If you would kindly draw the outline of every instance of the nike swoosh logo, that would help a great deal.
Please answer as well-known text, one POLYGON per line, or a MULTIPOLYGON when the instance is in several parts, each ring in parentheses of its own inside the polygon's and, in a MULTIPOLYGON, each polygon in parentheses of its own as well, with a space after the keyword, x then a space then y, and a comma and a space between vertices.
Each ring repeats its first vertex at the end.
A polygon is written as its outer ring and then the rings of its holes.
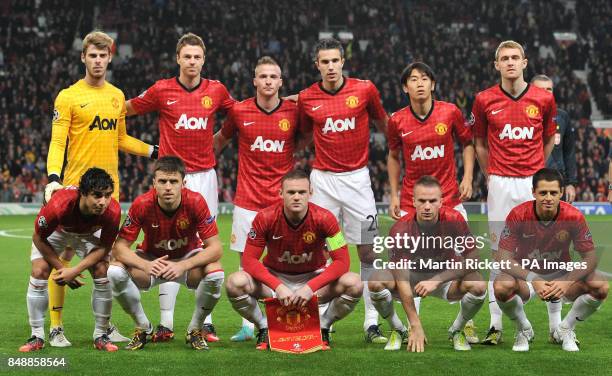
POLYGON ((492 110, 491 113, 493 115, 495 115, 500 112, 504 110, 505 109, 501 109, 497 110, 492 110))
POLYGON ((282 238, 284 236, 277 236, 273 235, 273 240, 277 240, 282 238))
POLYGON ((90 104, 88 103, 84 104, 82 104, 81 103, 80 108, 84 108, 90 104))
POLYGON ((579 317, 576 316, 575 319, 578 321, 583 322, 584 320, 579 318, 579 317))
POLYGON ((62 310, 63 308, 63 306, 57 306, 59 307, 53 306, 52 309, 54 311, 62 310))
POLYGON ((414 132, 412 131, 411 131, 404 133, 403 131, 401 136, 404 137, 414 132))
POLYGON ((312 107, 312 111, 315 111, 321 107, 323 106, 321 105, 317 105, 319 106, 314 106, 312 107))
POLYGON ((152 224, 151 227, 154 228, 158 228, 159 226, 159 224, 152 224))
POLYGON ((535 236, 535 234, 523 234, 522 237, 525 238, 530 238, 535 236))
POLYGON ((251 125, 255 123, 256 122, 243 122, 243 126, 246 126, 244 127, 251 125))
POLYGON ((167 103, 167 105, 171 105, 179 101, 177 100, 173 100, 175 101, 168 100, 167 103))

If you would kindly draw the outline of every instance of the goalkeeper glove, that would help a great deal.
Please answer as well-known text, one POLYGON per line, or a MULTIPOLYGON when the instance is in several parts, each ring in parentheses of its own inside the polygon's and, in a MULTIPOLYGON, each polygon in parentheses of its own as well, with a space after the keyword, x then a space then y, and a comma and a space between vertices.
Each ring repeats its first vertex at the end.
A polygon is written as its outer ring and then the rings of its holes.
POLYGON ((154 145, 152 146, 153 150, 151 151, 150 158, 151 159, 155 160, 158 159, 158 145, 154 145))
POLYGON ((48 178, 49 182, 45 187, 44 192, 44 200, 43 204, 45 204, 49 202, 54 192, 58 190, 63 188, 63 186, 60 182, 60 180, 58 176, 54 174, 50 174, 48 178))

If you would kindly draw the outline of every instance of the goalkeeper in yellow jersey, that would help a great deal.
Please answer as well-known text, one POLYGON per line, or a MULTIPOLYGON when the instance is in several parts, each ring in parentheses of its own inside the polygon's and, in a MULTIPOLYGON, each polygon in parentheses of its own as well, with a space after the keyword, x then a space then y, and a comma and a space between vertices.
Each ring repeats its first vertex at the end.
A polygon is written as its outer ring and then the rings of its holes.
MULTIPOLYGON (((107 171, 112 177, 116 187, 113 197, 119 201, 118 150, 141 156, 156 158, 157 146, 147 144, 127 135, 125 120, 125 98, 123 92, 105 80, 108 65, 112 58, 113 39, 103 32, 95 31, 90 33, 84 38, 81 59, 86 69, 85 77, 59 93, 55 101, 53 116, 52 133, 47 162, 48 183, 45 189, 45 203, 49 200, 53 192, 65 185, 78 185, 81 175, 91 167, 98 167, 107 171), (65 152, 67 155, 67 163, 63 171, 63 182, 61 176, 65 152)), ((49 291, 51 328, 49 340, 50 346, 63 347, 71 345, 63 333, 62 312, 66 287, 57 285, 53 279, 55 269, 49 279, 49 291)), ((129 341, 129 338, 123 337, 111 324, 108 335, 112 341, 129 341)), ((62 263, 68 268, 74 252, 68 248, 61 257, 62 263)), ((111 286, 107 284, 103 287, 108 296, 108 305, 112 304, 111 286)))

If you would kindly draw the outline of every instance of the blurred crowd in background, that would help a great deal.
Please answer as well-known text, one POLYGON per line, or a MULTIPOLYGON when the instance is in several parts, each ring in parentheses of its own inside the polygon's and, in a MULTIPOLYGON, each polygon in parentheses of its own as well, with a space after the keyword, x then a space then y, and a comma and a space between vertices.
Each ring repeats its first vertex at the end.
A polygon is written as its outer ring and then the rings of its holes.
MULTIPOLYGON (((529 63, 524 77, 529 80, 536 74, 545 74, 552 78, 558 107, 567 111, 576 130, 576 154, 578 170, 577 201, 605 201, 610 137, 596 131, 591 124, 591 93, 601 112, 608 118, 612 115, 612 84, 611 49, 612 14, 610 1, 594 0, 585 7, 567 8, 566 2, 538 0, 516 2, 465 0, 453 2, 439 0, 425 1, 395 0, 376 2, 353 0, 338 2, 315 0, 304 2, 263 0, 231 1, 157 0, 107 1, 13 0, 0 3, 0 202, 41 202, 46 179, 46 159, 50 137, 53 102, 58 92, 84 76, 79 39, 95 28, 117 32, 118 53, 114 58, 107 79, 123 90, 128 99, 136 96, 159 79, 178 75, 174 49, 181 34, 190 31, 202 36, 207 46, 203 76, 223 82, 234 98, 241 100, 253 96, 252 78, 255 61, 262 55, 271 55, 280 62, 283 72, 282 95, 295 94, 320 79, 313 63, 312 49, 322 31, 352 31, 354 40, 346 43, 345 70, 348 75, 373 81, 380 91, 384 107, 390 114, 408 104, 399 82, 401 70, 412 61, 421 60, 430 65, 436 73, 436 98, 455 103, 468 117, 476 93, 498 82, 499 76, 493 66, 494 49, 501 40, 515 39, 524 45, 529 63), (575 43, 559 44, 552 35, 554 31, 570 31, 579 35, 575 43), (572 71, 586 69, 591 91, 572 71)), ((121 201, 129 201, 150 188, 150 164, 147 159, 120 153, 121 201)), ((389 193, 386 164, 387 147, 384 138, 373 130, 370 145, 370 169, 376 201, 388 203, 389 193)), ((237 147, 231 143, 218 158, 219 196, 221 202, 232 202, 237 178, 237 147)), ((153 114, 127 119, 128 133, 149 143, 158 143, 157 116, 153 114)), ((473 201, 486 200, 486 188, 482 173, 476 172, 473 201)), ((309 171, 313 158, 312 150, 307 150, 298 156, 296 165, 309 171)), ((459 178, 462 176, 461 158, 457 157, 459 178)), ((222 123, 220 116, 215 129, 222 123)))

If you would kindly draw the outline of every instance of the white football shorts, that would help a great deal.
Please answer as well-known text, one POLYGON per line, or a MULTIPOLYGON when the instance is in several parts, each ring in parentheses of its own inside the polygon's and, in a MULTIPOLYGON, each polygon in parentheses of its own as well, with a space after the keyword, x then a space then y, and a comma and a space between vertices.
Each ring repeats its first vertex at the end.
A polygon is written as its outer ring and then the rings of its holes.
POLYGON ((488 185, 488 193, 487 202, 489 227, 491 244, 491 248, 494 252, 498 249, 499 239, 504 227, 506 218, 510 211, 518 205, 533 199, 532 188, 532 177, 507 177, 494 175, 490 175, 488 185))
POLYGON ((230 249, 239 252, 243 253, 245 248, 248 234, 252 226, 253 221, 258 212, 242 208, 238 206, 234 206, 232 221, 232 231, 230 239, 230 249))
POLYGON ((217 176, 215 168, 199 172, 187 173, 185 177, 186 183, 186 188, 199 193, 204 197, 210 212, 213 217, 216 218, 218 213, 218 187, 217 176))

